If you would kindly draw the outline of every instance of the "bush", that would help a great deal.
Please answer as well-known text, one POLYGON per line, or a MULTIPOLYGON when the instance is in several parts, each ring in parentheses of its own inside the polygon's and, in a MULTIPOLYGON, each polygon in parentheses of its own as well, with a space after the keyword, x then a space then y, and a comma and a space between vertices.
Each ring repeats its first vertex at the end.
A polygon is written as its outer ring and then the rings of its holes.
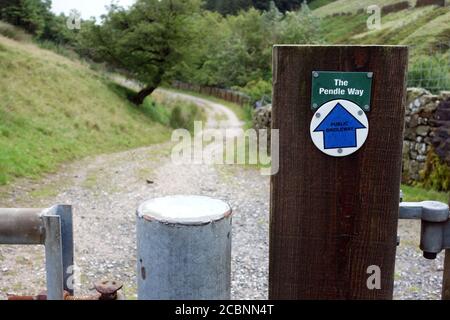
POLYGON ((165 126, 169 126, 170 122, 170 119, 171 115, 169 110, 164 106, 151 100, 150 98, 147 98, 142 106, 141 106, 143 113, 154 121, 159 123, 165 126))
POLYGON ((1 21, 0 22, 0 35, 2 35, 8 38, 21 42, 30 42, 32 38, 31 35, 30 35, 20 28, 1 21))
POLYGON ((250 96, 251 100, 251 104, 253 104, 257 101, 261 101, 262 100, 266 102, 266 103, 270 103, 271 102, 272 92, 272 85, 269 81, 265 81, 265 80, 260 79, 258 80, 250 81, 246 86, 240 89, 239 90, 250 96))
POLYGON ((186 129, 192 132, 194 129, 194 121, 201 121, 205 120, 205 116, 202 110, 197 106, 193 104, 185 103, 181 102, 177 102, 176 106, 172 110, 169 124, 172 128, 177 129, 186 129))
POLYGON ((450 74, 449 70, 450 62, 450 58, 442 55, 437 55, 433 56, 421 56, 411 63, 408 75, 408 87, 419 87, 424 88, 436 93, 442 90, 447 90, 450 86, 450 74))
POLYGON ((440 191, 450 191, 450 167, 439 158, 434 152, 430 152, 427 158, 426 166, 421 174, 423 179, 423 186, 427 188, 431 188, 440 191))
POLYGON ((190 131, 194 131, 194 121, 204 121, 206 118, 203 109, 194 104, 177 100, 165 99, 154 101, 150 98, 147 98, 141 108, 144 114, 149 117, 154 121, 166 126, 176 129, 186 129, 190 131))

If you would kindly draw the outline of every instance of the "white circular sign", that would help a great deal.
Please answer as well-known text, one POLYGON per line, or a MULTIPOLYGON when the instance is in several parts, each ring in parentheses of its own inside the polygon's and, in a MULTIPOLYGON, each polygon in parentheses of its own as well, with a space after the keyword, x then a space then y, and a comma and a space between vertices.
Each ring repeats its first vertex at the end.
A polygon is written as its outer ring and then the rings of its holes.
POLYGON ((367 139, 369 131, 369 122, 366 113, 356 104, 350 101, 340 99, 330 101, 321 106, 314 115, 310 128, 311 137, 313 142, 319 150, 328 155, 335 157, 343 157, 352 154, 358 150, 363 146, 367 139))

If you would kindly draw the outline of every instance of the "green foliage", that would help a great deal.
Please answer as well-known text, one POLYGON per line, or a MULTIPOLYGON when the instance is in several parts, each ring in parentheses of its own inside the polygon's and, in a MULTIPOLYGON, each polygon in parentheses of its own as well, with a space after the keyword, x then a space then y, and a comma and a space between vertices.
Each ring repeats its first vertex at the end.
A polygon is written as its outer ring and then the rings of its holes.
MULTIPOLYGON (((235 14, 242 10, 247 10, 252 7, 259 10, 268 10, 270 6, 271 1, 267 0, 206 0, 205 4, 205 8, 208 10, 216 11, 224 15, 235 14)), ((274 2, 279 10, 283 12, 297 10, 302 4, 303 0, 275 0, 274 2)), ((313 5, 316 2, 323 2, 323 0, 312 0, 313 5)))
MULTIPOLYGON (((94 48, 89 52, 95 60, 107 62, 113 66, 125 71, 132 77, 147 85, 148 95, 163 81, 169 81, 173 75, 172 70, 176 64, 182 63, 185 50, 181 48, 188 46, 191 42, 190 22, 194 20, 197 13, 200 9, 200 1, 194 0, 175 0, 169 1, 147 0, 138 0, 128 11, 115 5, 111 5, 109 13, 104 17, 101 25, 92 23, 83 27, 80 37, 81 43, 84 48, 94 48)), ((137 103, 143 102, 144 95, 137 103)))
POLYGON ((141 110, 144 114, 154 121, 163 125, 168 126, 170 125, 170 121, 171 113, 169 109, 165 106, 150 99, 146 99, 143 104, 141 110))
POLYGON ((170 126, 175 129, 186 129, 193 132, 194 128, 194 122, 196 121, 205 120, 205 116, 203 112, 197 106, 193 104, 185 103, 178 101, 172 111, 170 119, 170 126))
POLYGON ((245 87, 238 89, 242 92, 248 95, 251 99, 251 103, 253 104, 257 101, 263 100, 265 102, 270 103, 271 99, 272 91, 272 84, 270 81, 266 81, 261 79, 257 80, 253 80, 248 83, 245 87))
POLYGON ((321 41, 320 34, 320 20, 312 14, 306 3, 301 4, 301 10, 289 12, 287 12, 285 18, 281 21, 280 32, 279 42, 283 43, 294 44, 317 43, 321 41))
POLYGON ((47 18, 48 20, 51 4, 51 0, 3 0, 0 5, 0 19, 20 27, 35 35, 40 36, 44 31, 47 18))
POLYGON ((161 101, 157 101, 147 98, 144 102, 141 109, 140 109, 143 113, 154 121, 166 126, 168 126, 174 129, 186 129, 193 132, 195 121, 206 121, 206 116, 203 110, 196 105, 191 103, 187 103, 181 100, 163 99, 161 101))
POLYGON ((251 81, 261 79, 267 81, 271 80, 272 46, 276 44, 290 43, 294 44, 319 43, 323 40, 318 29, 320 22, 310 11, 305 4, 299 12, 281 13, 272 1, 268 11, 262 12, 252 8, 246 11, 241 11, 238 15, 223 17, 218 14, 205 12, 195 22, 193 29, 195 40, 189 48, 189 63, 177 65, 177 79, 193 83, 223 87, 231 87, 235 86, 244 87, 251 81))
POLYGON ((440 192, 433 190, 425 189, 421 187, 416 186, 412 186, 402 185, 401 189, 403 192, 403 200, 406 202, 417 202, 430 200, 443 202, 444 203, 448 203, 449 199, 449 194, 446 192, 440 192))
POLYGON ((66 25, 67 17, 63 14, 56 16, 51 11, 51 0, 3 0, 0 4, 0 19, 14 25, 24 29, 29 33, 36 37, 37 40, 43 40, 55 42, 59 44, 67 44, 74 45, 76 41, 77 31, 69 30, 66 25))
POLYGON ((435 190, 442 191, 450 191, 450 167, 446 163, 442 162, 439 158, 434 152, 430 152, 427 158, 426 166, 421 174, 423 179, 423 186, 427 188, 431 188, 435 190))
POLYGON ((433 92, 438 92, 450 88, 450 74, 448 69, 450 65, 450 58, 442 55, 435 55, 431 56, 420 56, 410 64, 408 76, 408 87, 418 87, 425 88, 433 92))

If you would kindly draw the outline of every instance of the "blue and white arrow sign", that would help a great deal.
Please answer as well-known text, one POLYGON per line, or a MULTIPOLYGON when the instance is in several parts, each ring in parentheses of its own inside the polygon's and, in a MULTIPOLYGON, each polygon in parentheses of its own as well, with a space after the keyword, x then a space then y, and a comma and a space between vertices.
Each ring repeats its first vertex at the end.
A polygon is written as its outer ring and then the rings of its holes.
POLYGON ((367 117, 365 113, 359 106, 352 102, 347 100, 333 100, 320 107, 315 114, 311 123, 311 136, 314 143, 318 149, 331 156, 340 157, 346 156, 355 152, 363 146, 368 136, 369 125, 367 117))

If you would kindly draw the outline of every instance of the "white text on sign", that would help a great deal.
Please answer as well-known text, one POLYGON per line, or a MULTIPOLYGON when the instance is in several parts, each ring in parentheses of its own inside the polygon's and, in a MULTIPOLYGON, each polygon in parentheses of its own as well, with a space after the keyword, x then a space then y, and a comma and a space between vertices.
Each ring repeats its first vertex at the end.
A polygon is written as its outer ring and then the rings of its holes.
MULTIPOLYGON (((362 97, 364 94, 364 90, 362 89, 350 88, 343 89, 345 88, 336 88, 332 89, 328 88, 320 88, 319 90, 319 94, 322 95, 346 95, 358 96, 362 97)), ((342 87, 348 87, 348 81, 340 79, 334 79, 334 82, 335 86, 342 87)))

